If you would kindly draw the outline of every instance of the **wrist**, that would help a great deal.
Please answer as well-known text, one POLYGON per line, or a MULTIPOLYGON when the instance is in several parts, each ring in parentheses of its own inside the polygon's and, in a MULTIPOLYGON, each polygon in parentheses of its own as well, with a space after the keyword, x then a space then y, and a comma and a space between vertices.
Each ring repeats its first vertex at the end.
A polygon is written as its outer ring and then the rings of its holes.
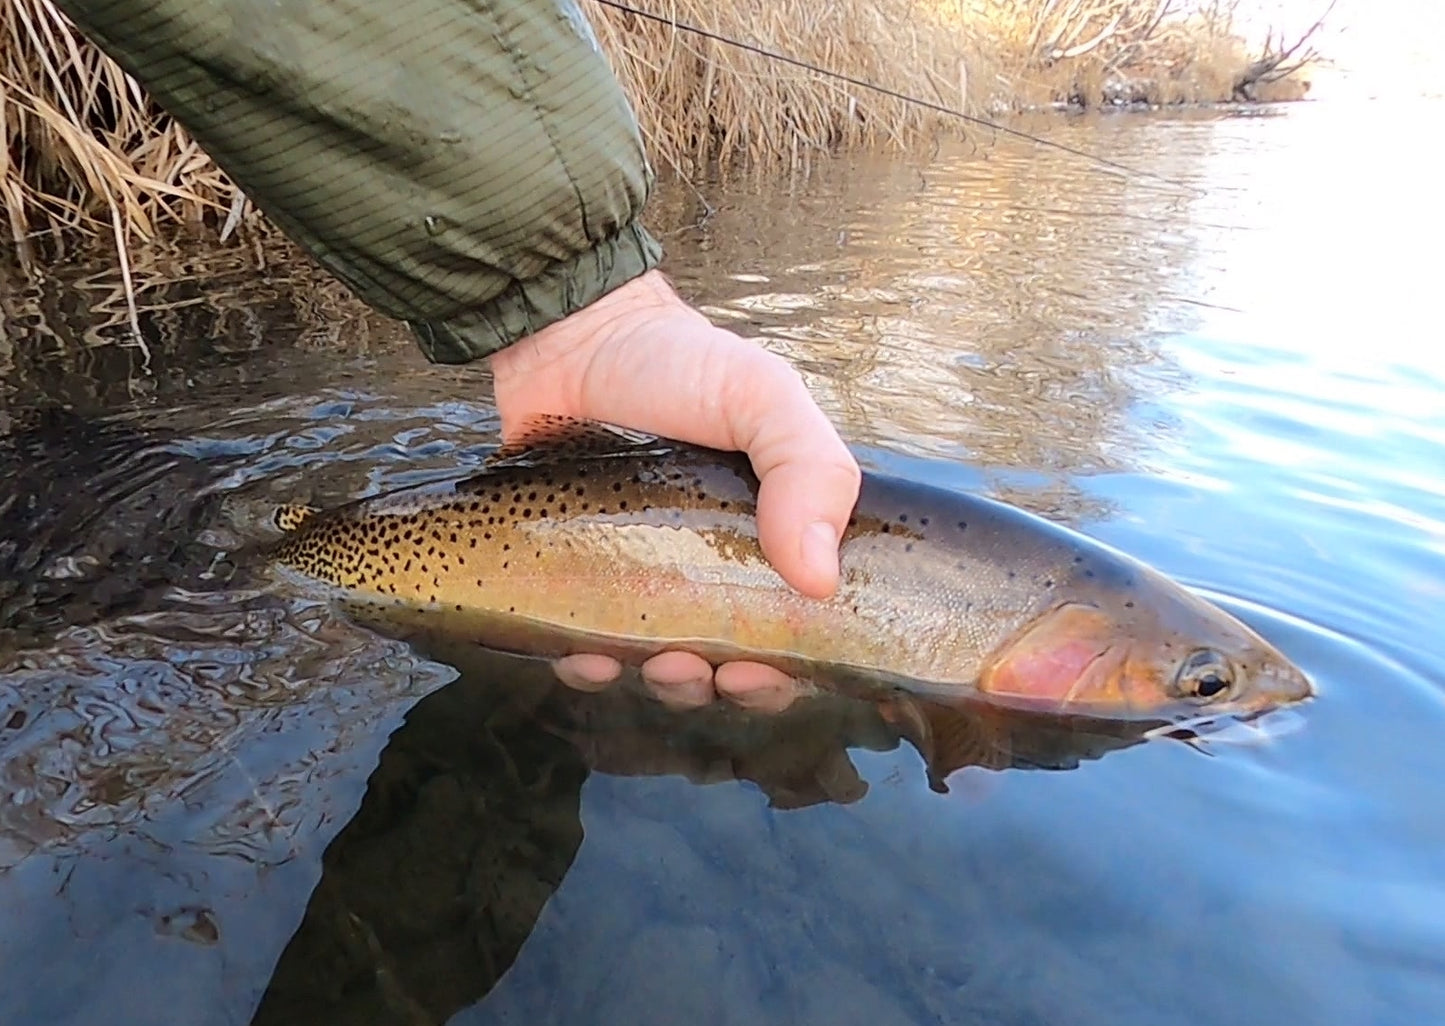
POLYGON ((650 269, 604 295, 586 307, 526 337, 490 357, 495 399, 505 427, 515 419, 513 415, 536 411, 540 404, 560 414, 582 410, 587 381, 597 356, 636 336, 640 330, 667 320, 684 334, 689 327, 712 328, 709 321, 680 298, 660 270, 650 269))

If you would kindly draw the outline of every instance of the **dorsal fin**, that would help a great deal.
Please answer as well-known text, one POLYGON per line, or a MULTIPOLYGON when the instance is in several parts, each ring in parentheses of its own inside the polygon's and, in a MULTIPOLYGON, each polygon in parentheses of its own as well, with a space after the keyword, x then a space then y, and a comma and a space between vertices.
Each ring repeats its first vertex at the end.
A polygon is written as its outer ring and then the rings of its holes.
POLYGON ((571 460, 643 455, 664 455, 676 449, 676 444, 653 435, 596 421, 544 414, 530 417, 515 436, 492 453, 483 464, 488 468, 504 466, 534 466, 571 460))
POLYGON ((317 508, 299 504, 283 504, 274 511, 272 518, 274 526, 285 532, 294 532, 319 512, 317 508))

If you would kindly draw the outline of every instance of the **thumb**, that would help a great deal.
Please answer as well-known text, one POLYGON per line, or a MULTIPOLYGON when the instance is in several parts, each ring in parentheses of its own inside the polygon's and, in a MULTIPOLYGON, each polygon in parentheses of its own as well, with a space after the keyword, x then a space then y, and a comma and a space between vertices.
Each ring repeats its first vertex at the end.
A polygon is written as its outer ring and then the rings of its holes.
POLYGON ((797 372, 778 357, 771 375, 752 377, 746 397, 730 406, 738 447, 746 451, 761 482, 757 514, 760 543, 766 558, 792 587, 812 598, 826 598, 835 592, 839 575, 839 543, 859 495, 860 472, 856 461, 822 411, 816 405, 797 372))

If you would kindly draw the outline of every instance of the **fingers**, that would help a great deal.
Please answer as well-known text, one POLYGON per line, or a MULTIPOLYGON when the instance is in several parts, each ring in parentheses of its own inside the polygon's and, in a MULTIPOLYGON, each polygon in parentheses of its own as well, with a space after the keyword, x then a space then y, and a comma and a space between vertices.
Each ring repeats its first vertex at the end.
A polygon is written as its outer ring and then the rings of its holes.
POLYGON ((789 707, 799 694, 799 683, 784 673, 767 665, 743 661, 724 664, 717 669, 714 680, 716 691, 740 707, 758 712, 773 713, 780 712, 789 707))
POLYGON ((621 666, 618 661, 607 656, 591 654, 578 654, 555 660, 552 665, 554 672, 562 683, 577 690, 589 692, 601 691, 612 684, 621 674, 621 666))
MULTIPOLYGON (((742 661, 726 663, 714 670, 711 664, 691 652, 672 651, 657 655, 642 665, 641 674, 645 686, 663 705, 679 710, 705 706, 722 697, 743 708, 759 712, 781 712, 794 701, 800 692, 799 684, 785 673, 765 664, 742 661)), ((621 665, 611 657, 580 653, 553 661, 554 672, 562 683, 579 691, 598 692, 612 685, 621 675, 621 665)))
POLYGON ((713 667, 705 660, 689 652, 675 651, 659 654, 643 664, 641 670, 644 683, 656 698, 669 708, 678 709, 694 708, 709 704, 716 698, 713 667))

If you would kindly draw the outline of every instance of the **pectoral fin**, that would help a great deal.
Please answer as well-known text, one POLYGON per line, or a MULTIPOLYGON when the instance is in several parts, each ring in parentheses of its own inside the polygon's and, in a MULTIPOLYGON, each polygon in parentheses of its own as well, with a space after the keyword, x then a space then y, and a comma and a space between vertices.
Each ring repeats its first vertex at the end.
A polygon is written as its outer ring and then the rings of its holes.
POLYGON ((1010 766, 1011 760, 1006 735, 996 729, 982 713, 965 707, 943 704, 901 692, 879 703, 880 712, 917 750, 924 761, 931 790, 940 793, 948 793, 946 781, 951 774, 967 766, 977 766, 988 769, 1001 769, 1010 766))

